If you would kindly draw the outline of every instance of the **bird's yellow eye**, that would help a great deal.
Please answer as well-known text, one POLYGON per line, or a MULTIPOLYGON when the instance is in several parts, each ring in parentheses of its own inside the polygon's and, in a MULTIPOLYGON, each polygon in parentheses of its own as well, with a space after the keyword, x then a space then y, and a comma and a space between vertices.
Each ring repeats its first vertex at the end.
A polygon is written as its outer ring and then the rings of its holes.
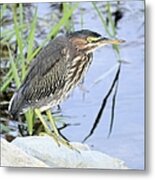
POLYGON ((87 42, 92 43, 90 42, 95 42, 101 38, 97 37, 93 37, 89 36, 87 39, 87 42))

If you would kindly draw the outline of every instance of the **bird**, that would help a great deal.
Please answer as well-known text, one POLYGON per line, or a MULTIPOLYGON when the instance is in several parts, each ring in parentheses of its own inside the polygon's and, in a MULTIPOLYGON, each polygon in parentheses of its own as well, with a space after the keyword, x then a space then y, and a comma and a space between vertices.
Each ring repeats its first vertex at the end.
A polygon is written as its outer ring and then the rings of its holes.
POLYGON ((50 109, 58 105, 65 100, 76 86, 84 79, 85 75, 88 70, 91 63, 93 59, 93 52, 98 48, 109 44, 114 45, 118 45, 124 42, 124 40, 114 39, 112 40, 108 38, 104 37, 100 34, 96 32, 86 29, 76 31, 57 36, 46 45, 31 62, 28 72, 23 82, 11 98, 8 109, 9 113, 14 117, 18 117, 20 114, 24 113, 30 109, 33 109, 38 116, 45 128, 48 132, 50 134, 47 124, 41 115, 41 113, 45 111, 52 125, 52 134, 56 141, 71 147, 68 141, 61 136, 57 128, 52 115, 50 109))

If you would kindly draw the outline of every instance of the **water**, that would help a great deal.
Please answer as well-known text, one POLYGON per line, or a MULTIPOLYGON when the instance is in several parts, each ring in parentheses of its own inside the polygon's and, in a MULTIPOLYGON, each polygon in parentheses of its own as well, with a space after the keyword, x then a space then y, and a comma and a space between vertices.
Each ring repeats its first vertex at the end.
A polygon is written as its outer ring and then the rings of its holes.
MULTIPOLYGON (((114 126, 111 136, 107 138, 110 123, 111 107, 112 97, 108 99, 107 105, 100 122, 91 137, 86 141, 93 149, 98 150, 120 159, 124 160, 128 167, 132 169, 144 169, 144 5, 143 1, 124 1, 119 4, 115 3, 112 4, 112 10, 114 11, 118 5, 123 14, 123 16, 118 23, 117 33, 118 38, 126 40, 126 43, 120 46, 121 59, 130 62, 127 64, 122 64, 121 73, 120 75, 118 93, 116 99, 114 126)), ((93 124, 100 107, 103 99, 107 93, 115 76, 117 61, 115 54, 111 46, 106 46, 95 51, 93 62, 87 74, 83 85, 84 91, 77 87, 71 95, 68 100, 61 104, 62 114, 65 118, 65 123, 80 124, 75 126, 69 126, 61 131, 70 141, 82 141, 89 132, 93 124), (98 84, 93 83, 99 78, 108 73, 98 84)), ((81 18, 81 11, 77 10, 74 15, 73 21, 75 30, 83 28, 98 32, 104 36, 107 36, 102 24, 93 7, 90 2, 80 3, 83 15, 81 18)), ((58 16, 56 14, 49 17, 51 13, 51 8, 49 8, 50 3, 40 3, 35 4, 38 8, 38 13, 41 18, 41 27, 45 34, 49 32, 49 31, 52 26, 52 22, 57 21, 58 16)), ((96 5, 102 9, 104 15, 106 15, 103 8, 104 2, 100 2, 96 5)), ((46 35, 44 35, 39 41, 46 37, 46 35)))
MULTIPOLYGON (((116 104, 114 126, 112 134, 109 139, 107 137, 110 123, 111 103, 111 99, 109 99, 101 121, 94 133, 86 142, 95 149, 124 160, 128 167, 134 169, 144 169, 144 13, 144 8, 143 1, 123 2, 120 7, 123 11, 123 17, 118 24, 118 37, 126 40, 126 44, 120 46, 121 54, 122 59, 128 61, 129 63, 122 66, 119 83, 119 86, 116 104)), ((109 89, 116 72, 116 70, 110 74, 98 84, 92 86, 95 80, 116 65, 116 58, 111 46, 97 50, 94 54, 94 60, 85 78, 84 87, 89 90, 89 93, 85 93, 85 98, 83 98, 84 92, 77 88, 68 100, 61 105, 63 115, 68 115, 72 116, 65 121, 71 123, 80 123, 80 126, 73 126, 66 128, 62 133, 72 141, 82 141, 91 129, 100 106, 103 98, 105 96, 109 89)), ((91 3, 83 3, 81 6, 85 8, 83 15, 83 28, 91 29, 106 36, 106 34, 100 21, 93 9, 91 3)), ((75 29, 81 29, 81 23, 75 25, 75 29)), ((80 23, 80 18, 75 19, 80 23)), ((103 4, 100 2, 99 6, 103 4)))

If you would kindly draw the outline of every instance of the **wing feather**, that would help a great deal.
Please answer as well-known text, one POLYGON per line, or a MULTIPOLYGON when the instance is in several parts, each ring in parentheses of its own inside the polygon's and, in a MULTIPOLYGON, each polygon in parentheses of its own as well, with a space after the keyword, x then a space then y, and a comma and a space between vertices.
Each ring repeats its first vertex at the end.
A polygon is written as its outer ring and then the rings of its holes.
POLYGON ((65 65, 66 64, 68 60, 66 58, 66 53, 64 53, 64 48, 66 51, 66 42, 60 43, 60 41, 66 41, 66 39, 62 38, 59 37, 59 41, 56 39, 52 41, 42 50, 34 61, 31 66, 28 74, 23 84, 23 94, 26 98, 26 100, 30 101, 34 101, 39 100, 50 95, 51 93, 54 94, 55 90, 63 85, 66 68, 65 65))
POLYGON ((26 109, 31 106, 36 107, 38 103, 39 104, 41 105, 44 100, 44 99, 48 99, 48 96, 51 96, 57 93, 56 91, 57 91, 64 85, 65 81, 65 76, 67 72, 67 66, 69 62, 72 58, 72 55, 69 58, 68 53, 73 54, 73 52, 69 51, 69 43, 65 36, 59 36, 50 42, 46 47, 42 49, 35 59, 33 60, 31 64, 27 75, 24 81, 20 87, 12 98, 10 102, 9 109, 10 113, 14 116, 18 115, 20 112, 26 109))

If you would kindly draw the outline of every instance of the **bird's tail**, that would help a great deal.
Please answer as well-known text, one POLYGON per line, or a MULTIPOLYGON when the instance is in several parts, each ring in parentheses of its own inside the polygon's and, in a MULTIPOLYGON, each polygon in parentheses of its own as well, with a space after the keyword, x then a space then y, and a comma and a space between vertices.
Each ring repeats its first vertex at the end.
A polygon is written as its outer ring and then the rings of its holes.
POLYGON ((12 97, 9 104, 8 110, 9 112, 12 116, 12 117, 16 119, 17 118, 18 118, 19 113, 22 111, 23 107, 23 106, 25 103, 25 99, 21 92, 21 90, 20 90, 16 92, 12 97))

